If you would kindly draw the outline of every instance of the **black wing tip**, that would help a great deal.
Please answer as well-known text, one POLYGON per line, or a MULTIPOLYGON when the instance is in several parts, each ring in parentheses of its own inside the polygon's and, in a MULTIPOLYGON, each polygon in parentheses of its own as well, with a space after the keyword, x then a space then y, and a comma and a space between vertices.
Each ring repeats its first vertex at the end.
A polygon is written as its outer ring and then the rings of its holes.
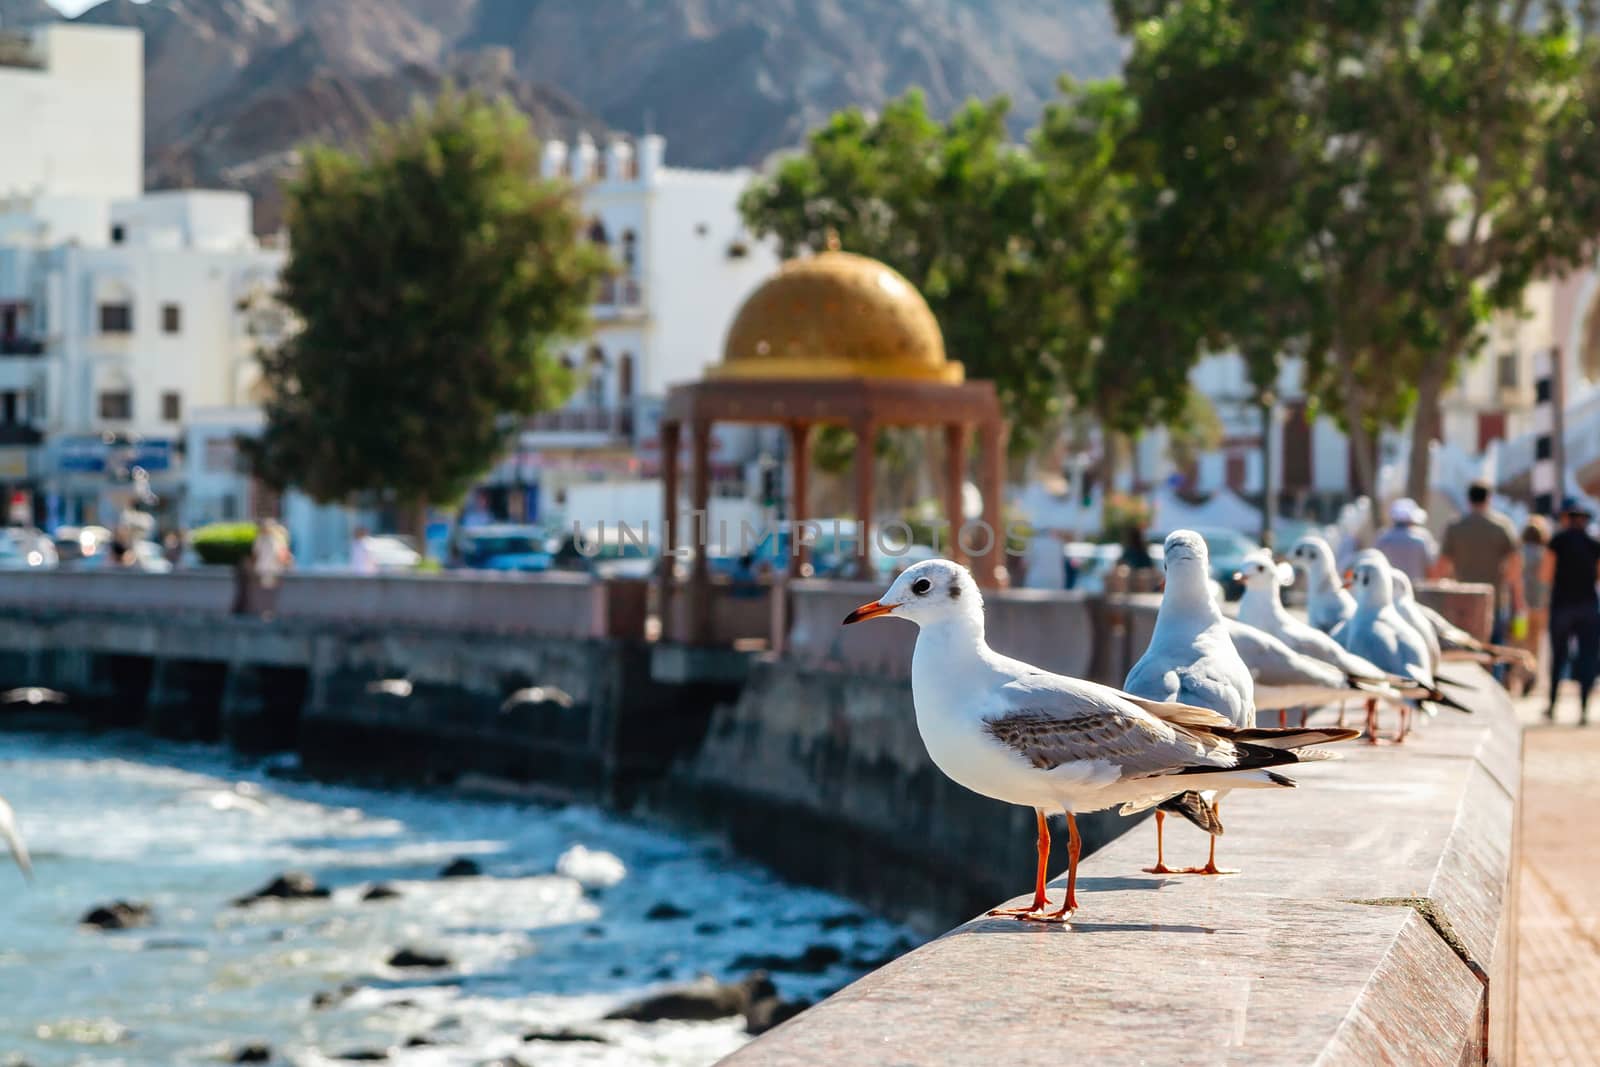
POLYGON ((1270 770, 1264 772, 1270 781, 1279 786, 1290 788, 1297 788, 1296 781, 1286 776, 1270 770))

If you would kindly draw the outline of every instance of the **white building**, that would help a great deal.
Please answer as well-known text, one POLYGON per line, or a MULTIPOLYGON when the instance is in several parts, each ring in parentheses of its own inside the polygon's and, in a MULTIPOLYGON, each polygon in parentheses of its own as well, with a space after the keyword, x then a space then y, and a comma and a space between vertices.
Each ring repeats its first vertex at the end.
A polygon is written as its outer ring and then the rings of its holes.
MULTIPOLYGON (((521 437, 519 450, 490 477, 491 509, 515 520, 548 510, 529 489, 535 484, 546 503, 563 496, 566 485, 655 472, 660 460, 656 426, 668 386, 699 377, 705 366, 719 361, 726 328, 748 294, 777 268, 779 260, 774 245, 755 241, 742 225, 737 202, 753 176, 749 170, 705 171, 665 166, 665 139, 649 134, 632 143, 619 139, 602 148, 585 136, 575 143, 547 142, 543 148, 542 176, 574 182, 589 220, 589 239, 605 246, 622 271, 604 283, 593 312, 594 334, 563 357, 579 384, 564 408, 536 416, 521 437)), ((734 428, 719 436, 718 457, 729 462, 751 436, 734 428)))
POLYGON ((0 150, 0 197, 55 195, 112 199, 134 197, 142 191, 143 93, 143 35, 127 28, 50 24, 25 35, 0 27, 0 116, 4 116, 3 146, 0 150))
POLYGON ((40 70, 0 68, 0 114, 22 116, 25 131, 38 113, 52 117, 39 145, 9 137, 0 158, 0 185, 13 191, 0 202, 0 482, 35 493, 37 522, 49 523, 112 522, 131 495, 130 469, 142 467, 169 510, 178 506, 183 491, 183 430, 189 411, 252 403, 256 369, 246 306, 252 294, 274 286, 284 253, 260 247, 251 231, 251 198, 238 192, 178 191, 142 194, 140 36, 134 31, 50 25, 32 38, 47 63, 40 70), (93 111, 98 101, 127 121, 135 136, 110 135, 93 111))

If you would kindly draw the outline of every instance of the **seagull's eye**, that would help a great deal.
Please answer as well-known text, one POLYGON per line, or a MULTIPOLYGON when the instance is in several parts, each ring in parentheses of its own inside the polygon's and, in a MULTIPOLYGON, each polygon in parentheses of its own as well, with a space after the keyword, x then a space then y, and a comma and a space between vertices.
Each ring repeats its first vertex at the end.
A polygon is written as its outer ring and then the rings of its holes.
POLYGON ((912 584, 911 589, 913 593, 918 596, 922 596, 928 593, 932 586, 931 580, 925 577, 916 579, 912 584))

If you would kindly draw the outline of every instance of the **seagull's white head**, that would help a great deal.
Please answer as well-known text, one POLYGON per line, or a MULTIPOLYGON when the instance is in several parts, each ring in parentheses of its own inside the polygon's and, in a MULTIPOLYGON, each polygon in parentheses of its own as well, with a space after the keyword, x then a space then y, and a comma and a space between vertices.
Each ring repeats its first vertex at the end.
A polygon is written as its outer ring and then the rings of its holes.
POLYGON ((1331 546, 1321 536, 1309 535, 1298 540, 1289 553, 1289 560, 1294 568, 1304 572, 1313 588, 1325 583, 1332 583, 1336 575, 1336 567, 1331 546))
POLYGON ((1391 567, 1393 598, 1396 603, 1404 603, 1415 599, 1415 595, 1413 585, 1409 577, 1404 571, 1391 567))
POLYGON ((919 562, 906 569, 879 599, 855 609, 844 620, 845 625, 884 615, 894 615, 924 625, 955 619, 982 620, 982 597, 972 575, 965 567, 946 559, 932 559, 919 562))
POLYGON ((1278 587, 1292 585, 1295 574, 1294 569, 1290 564, 1275 562, 1269 549, 1258 549, 1246 555, 1235 578, 1249 590, 1275 593, 1278 587))
POLYGON ((1382 553, 1372 548, 1358 554, 1353 564, 1349 585, 1358 604, 1363 607, 1380 607, 1392 604, 1394 600, 1394 584, 1391 578, 1392 570, 1382 553))
POLYGON ((1166 595, 1194 596, 1209 600, 1211 595, 1208 547, 1199 534, 1189 530, 1176 530, 1169 534, 1164 543, 1163 562, 1166 574, 1166 595))

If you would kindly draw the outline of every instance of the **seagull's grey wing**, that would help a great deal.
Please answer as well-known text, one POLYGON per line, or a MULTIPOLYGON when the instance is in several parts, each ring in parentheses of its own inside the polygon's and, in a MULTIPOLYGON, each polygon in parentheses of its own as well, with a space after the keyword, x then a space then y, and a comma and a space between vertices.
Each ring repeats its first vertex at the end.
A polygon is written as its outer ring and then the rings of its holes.
POLYGON ((1468 632, 1451 622, 1435 610, 1419 601, 1416 605, 1421 614, 1431 623, 1442 649, 1474 651, 1485 651, 1484 645, 1468 632))
POLYGON ((1345 673, 1334 665, 1300 654, 1272 635, 1242 623, 1229 624, 1229 635, 1255 681, 1262 685, 1278 687, 1299 686, 1318 686, 1335 689, 1344 688, 1348 682, 1345 673))
POLYGON ((1175 773, 1185 767, 1200 766, 1232 767, 1237 759, 1234 746, 1223 739, 1178 727, 1148 714, 1109 691, 1110 699, 1101 699, 1072 690, 1054 690, 1036 685, 1014 690, 1008 685, 1000 693, 1003 709, 983 718, 985 732, 1039 769, 1050 770, 1064 765, 1100 763, 1115 769, 1119 778, 1139 778, 1175 773))
POLYGON ((29 854, 18 829, 13 810, 4 798, 0 798, 0 839, 4 840, 17 864, 25 876, 31 880, 32 869, 29 854))
POLYGON ((1166 702, 1178 702, 1181 682, 1174 664, 1166 660, 1152 645, 1133 666, 1126 677, 1123 687, 1126 691, 1142 698, 1166 702))

